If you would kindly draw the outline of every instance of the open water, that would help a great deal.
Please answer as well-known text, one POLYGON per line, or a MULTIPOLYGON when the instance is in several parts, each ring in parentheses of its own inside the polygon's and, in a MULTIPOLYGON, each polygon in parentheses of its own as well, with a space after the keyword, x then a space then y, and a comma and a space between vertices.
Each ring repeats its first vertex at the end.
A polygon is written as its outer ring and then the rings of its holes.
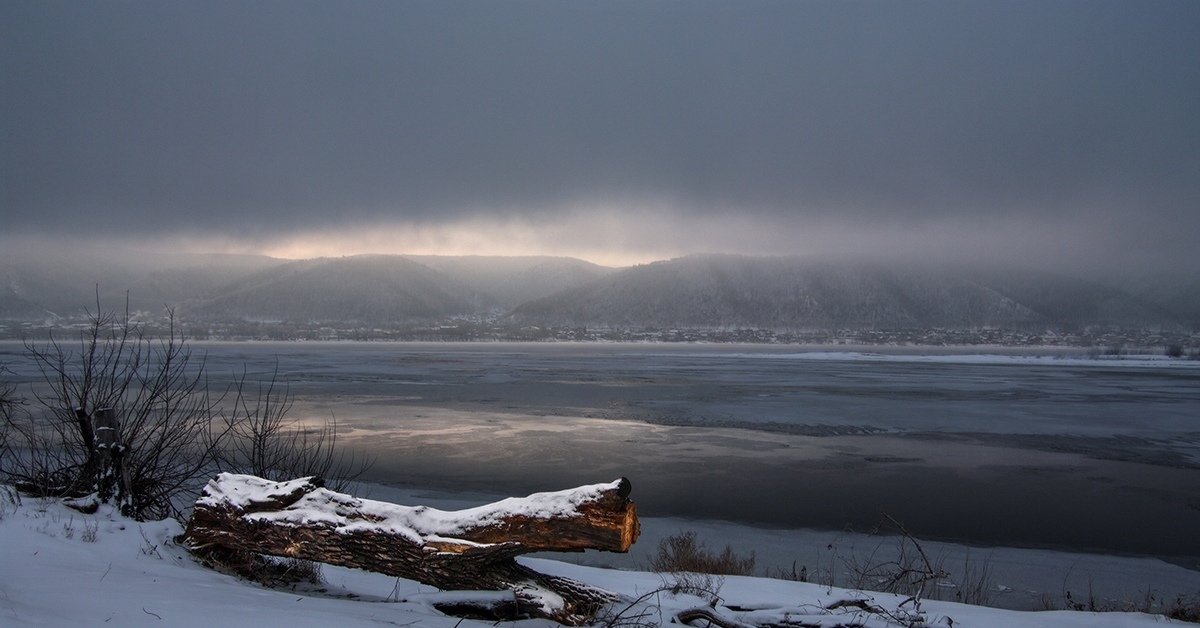
MULTIPOLYGON (((217 387, 244 373, 252 381, 276 376, 296 399, 291 416, 307 421, 338 420, 343 443, 378 456, 366 479, 395 486, 512 495, 630 477, 642 516, 725 520, 765 527, 869 530, 887 512, 919 536, 985 546, 1043 547, 1162 557, 1193 569, 1200 568, 1200 363, 1159 359, 1096 360, 1067 350, 948 349, 944 350, 718 345, 480 343, 194 343, 217 387)), ((37 380, 18 343, 0 343, 0 359, 20 382, 37 380)))

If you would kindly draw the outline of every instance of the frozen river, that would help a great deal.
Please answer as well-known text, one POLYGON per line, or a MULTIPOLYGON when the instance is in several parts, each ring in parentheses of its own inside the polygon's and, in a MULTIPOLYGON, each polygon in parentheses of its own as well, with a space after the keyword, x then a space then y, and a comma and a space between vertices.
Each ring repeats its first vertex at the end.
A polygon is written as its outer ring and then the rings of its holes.
MULTIPOLYGON (((296 399, 292 416, 317 421, 336 415, 346 443, 380 456, 368 479, 397 486, 514 495, 629 476, 643 516, 719 519, 777 528, 868 529, 887 511, 920 536, 985 545, 1056 547, 1165 557, 1194 569, 1200 564, 1200 363, 1159 359, 1101 361, 1063 352, 971 354, 945 350, 934 356, 904 349, 829 352, 828 348, 711 345, 521 344, 193 343, 206 357, 214 381, 248 369, 250 379, 266 377, 276 368, 296 399)), ((0 361, 14 366, 18 380, 34 377, 22 363, 20 344, 0 345, 0 361)))

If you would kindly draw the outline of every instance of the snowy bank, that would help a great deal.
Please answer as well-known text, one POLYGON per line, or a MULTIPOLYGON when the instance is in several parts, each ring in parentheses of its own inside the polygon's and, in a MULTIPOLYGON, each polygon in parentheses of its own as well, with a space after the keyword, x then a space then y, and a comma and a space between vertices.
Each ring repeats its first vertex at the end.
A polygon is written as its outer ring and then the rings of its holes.
MULTIPOLYGON (((325 567, 325 585, 270 590, 200 566, 172 539, 182 531, 175 522, 136 523, 106 508, 86 517, 53 501, 24 498, 20 504, 4 504, 0 526, 0 624, 28 626, 204 626, 237 625, 307 627, 384 625, 446 627, 492 624, 443 616, 431 607, 432 589, 413 582, 349 569, 325 567)), ((740 623, 813 616, 824 625, 862 620, 866 626, 890 626, 886 620, 850 606, 826 613, 820 610, 840 600, 858 600, 885 608, 897 608, 903 600, 895 596, 862 593, 812 584, 758 578, 726 577, 720 587, 718 611, 740 623)), ((1134 627, 1163 625, 1163 617, 1138 613, 1020 612, 925 600, 923 607, 929 625, 1003 628, 1134 627)), ((539 559, 522 559, 541 572, 564 576, 621 594, 625 604, 644 595, 645 620, 661 624, 680 611, 707 603, 698 597, 661 591, 665 578, 658 574, 597 568, 539 559)), ((519 624, 548 626, 550 622, 530 620, 519 624)))

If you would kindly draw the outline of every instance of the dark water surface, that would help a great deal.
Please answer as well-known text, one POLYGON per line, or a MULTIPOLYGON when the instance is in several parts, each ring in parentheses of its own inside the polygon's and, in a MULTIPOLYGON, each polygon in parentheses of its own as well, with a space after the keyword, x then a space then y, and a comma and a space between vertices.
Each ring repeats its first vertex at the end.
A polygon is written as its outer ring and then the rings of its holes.
MULTIPOLYGON (((319 421, 334 415, 347 431, 342 441, 380 455, 369 479, 401 485, 513 495, 629 476, 642 514, 731 520, 765 526, 868 530, 887 511, 920 536, 987 545, 1042 546, 1167 557, 1192 569, 1200 565, 1200 364, 1165 360, 1103 361, 1061 358, 1061 350, 979 356, 980 350, 902 350, 829 353, 828 348, 710 345, 243 343, 196 343, 215 381, 246 369, 253 380, 277 371, 297 400, 292 416, 319 421)), ((19 358, 20 345, 2 344, 0 357, 22 380, 35 377, 19 358)))

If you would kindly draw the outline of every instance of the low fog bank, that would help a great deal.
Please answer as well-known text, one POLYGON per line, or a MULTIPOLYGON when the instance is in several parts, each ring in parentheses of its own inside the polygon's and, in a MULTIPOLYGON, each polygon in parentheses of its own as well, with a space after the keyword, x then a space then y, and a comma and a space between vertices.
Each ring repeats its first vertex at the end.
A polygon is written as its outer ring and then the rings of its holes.
POLYGON ((965 344, 1136 344, 1200 346, 1200 340, 1186 336, 1200 330, 1200 275, 1173 272, 1082 277, 1029 268, 847 256, 756 257, 733 255, 698 255, 616 269, 565 257, 528 256, 508 257, 375 255, 286 261, 265 256, 78 251, 64 257, 26 249, 0 251, 0 317, 6 337, 39 336, 56 325, 70 325, 88 309, 130 310, 149 323, 161 324, 166 310, 188 335, 232 339, 384 339, 671 340, 825 342, 821 333, 906 330, 905 337, 859 335, 840 339, 868 343, 965 344), (613 331, 645 331, 698 328, 722 333, 700 337, 626 337, 613 331), (1147 332, 1170 331, 1175 336, 1142 339, 1132 336, 1103 340, 1095 330, 1109 327, 1147 332), (1090 333, 1088 339, 1057 341, 1045 332, 1090 333), (944 336, 934 330, 971 331, 970 337, 944 336), (743 333, 754 329, 768 334, 761 338, 743 333), (974 332, 1001 331, 995 339, 974 332))

